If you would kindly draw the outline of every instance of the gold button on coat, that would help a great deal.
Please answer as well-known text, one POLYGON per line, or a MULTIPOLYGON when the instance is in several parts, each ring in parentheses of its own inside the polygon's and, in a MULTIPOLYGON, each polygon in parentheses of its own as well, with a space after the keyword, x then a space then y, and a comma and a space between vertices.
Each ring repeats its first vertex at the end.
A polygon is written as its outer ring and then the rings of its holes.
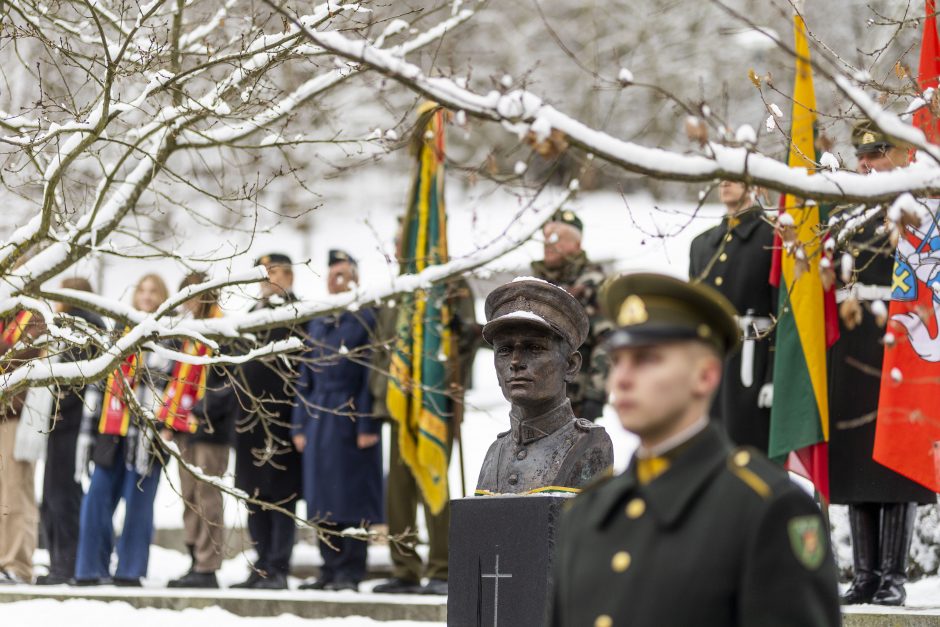
POLYGON ((716 277, 714 281, 717 286, 721 286, 723 283, 723 277, 719 277, 716 277))
POLYGON ((612 618, 608 615, 601 615, 596 618, 594 623, 594 627, 612 627, 613 623, 612 618))
POLYGON ((728 256, 727 253, 721 253, 721 254, 719 257, 719 261, 723 262, 727 260, 728 256))
POLYGON ((634 498, 627 504, 626 511, 627 518, 635 519, 639 518, 645 513, 646 505, 642 498, 634 498))
POLYGON ((620 551, 614 555, 611 561, 611 566, 613 571, 619 573, 625 572, 630 566, 632 559, 629 553, 625 551, 620 551))
POLYGON ((734 455, 733 460, 734 464, 740 467, 746 466, 750 461, 751 456, 748 451, 743 450, 738 452, 734 455))
POLYGON ((728 243, 729 242, 733 240, 733 236, 730 232, 729 234, 727 234, 725 239, 728 243))

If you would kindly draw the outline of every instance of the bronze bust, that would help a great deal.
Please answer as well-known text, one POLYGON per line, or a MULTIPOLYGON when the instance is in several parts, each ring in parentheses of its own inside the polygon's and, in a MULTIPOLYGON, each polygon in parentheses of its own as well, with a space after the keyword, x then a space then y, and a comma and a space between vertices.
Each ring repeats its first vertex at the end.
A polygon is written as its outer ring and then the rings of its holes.
POLYGON ((477 494, 520 494, 578 489, 611 467, 613 460, 611 440, 603 428, 586 420, 575 418, 566 395, 566 386, 580 371, 581 357, 577 350, 588 335, 589 322, 583 306, 565 290, 542 280, 524 277, 503 285, 488 295, 485 308, 487 323, 483 330, 484 339, 493 346, 495 367, 502 392, 511 405, 510 417, 511 429, 499 435, 487 452, 477 485, 477 494))

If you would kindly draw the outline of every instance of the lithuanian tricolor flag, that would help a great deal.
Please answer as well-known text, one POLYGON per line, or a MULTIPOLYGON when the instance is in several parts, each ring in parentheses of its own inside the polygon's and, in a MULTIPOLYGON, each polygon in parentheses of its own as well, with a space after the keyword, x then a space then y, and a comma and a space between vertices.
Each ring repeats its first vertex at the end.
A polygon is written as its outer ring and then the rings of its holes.
MULTIPOLYGON (((446 364, 450 356, 451 311, 445 298, 446 285, 436 285, 402 297, 397 324, 397 339, 391 360, 387 402, 390 415, 399 423, 399 446, 402 457, 410 468, 432 512, 439 513, 449 498, 447 474, 450 454, 452 407, 447 393, 446 364)), ((419 122, 415 135, 417 167, 407 212, 402 227, 401 274, 416 274, 431 265, 447 262, 448 257, 444 195, 444 159, 445 155, 444 110, 434 103, 425 103, 419 110, 419 122)))
MULTIPOLYGON (((772 282, 780 286, 780 295, 774 367, 774 398, 771 416, 769 456, 785 463, 792 470, 808 477, 822 496, 828 501, 828 460, 829 418, 826 350, 838 336, 834 292, 825 293, 819 268, 824 245, 817 229, 829 219, 824 208, 787 194, 781 201, 780 224, 792 224, 788 242, 784 242, 779 233, 772 282)), ((795 47, 797 54, 792 113, 791 141, 788 161, 789 167, 816 168, 816 102, 805 25, 800 15, 794 15, 795 47)))

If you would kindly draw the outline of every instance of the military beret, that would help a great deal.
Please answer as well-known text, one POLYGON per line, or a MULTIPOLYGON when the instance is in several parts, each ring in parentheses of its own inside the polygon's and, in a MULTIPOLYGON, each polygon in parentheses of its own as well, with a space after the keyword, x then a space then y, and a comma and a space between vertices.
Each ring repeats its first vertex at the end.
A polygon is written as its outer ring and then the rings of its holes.
POLYGON ((345 251, 337 249, 330 249, 328 257, 328 266, 332 266, 339 263, 347 262, 354 266, 357 266, 357 261, 345 251))
POLYGON ((867 119, 858 123, 853 127, 852 134, 852 143, 858 156, 879 152, 883 152, 890 148, 895 146, 894 142, 880 131, 867 119))
POLYGON ((558 209, 547 222, 549 223, 554 222, 558 222, 572 226, 583 233, 583 223, 577 215, 571 209, 558 209))
POLYGON ((272 253, 259 257, 255 262, 254 266, 263 265, 267 266, 271 264, 280 265, 292 265, 292 261, 290 257, 284 254, 278 253, 272 253))
POLYGON ((483 338, 492 345, 494 335, 500 328, 512 323, 530 324, 546 328, 568 342, 572 349, 578 349, 587 337, 589 330, 589 322, 584 307, 567 291, 543 280, 530 277, 520 277, 493 290, 487 297, 485 303, 485 312, 487 323, 483 329, 483 338))
POLYGON ((599 290, 599 305, 604 316, 615 323, 616 327, 605 341, 609 349, 660 344, 680 340, 699 340, 712 345, 724 356, 737 348, 740 340, 735 308, 723 295, 707 285, 689 282, 665 275, 646 273, 637 273, 611 278, 599 290))

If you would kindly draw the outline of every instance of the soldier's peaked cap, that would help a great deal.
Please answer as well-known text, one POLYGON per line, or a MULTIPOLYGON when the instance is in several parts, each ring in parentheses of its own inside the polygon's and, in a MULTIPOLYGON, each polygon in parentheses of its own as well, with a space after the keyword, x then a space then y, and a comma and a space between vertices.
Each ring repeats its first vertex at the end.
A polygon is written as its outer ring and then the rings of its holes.
POLYGON ((492 344, 496 331, 509 325, 529 324, 542 327, 551 331, 566 341, 573 350, 579 348, 587 337, 589 330, 589 320, 583 306, 567 291, 543 280, 530 277, 520 277, 493 290, 487 297, 485 303, 485 314, 487 322, 483 329, 484 340, 492 344))
POLYGON ((570 209, 558 209, 549 219, 546 224, 554 222, 559 222, 573 227, 583 233, 583 221, 570 209))
POLYGON ((292 265, 292 261, 290 257, 285 254, 279 253, 269 253, 271 254, 264 255, 258 258, 255 263, 256 266, 260 265, 264 265, 266 266, 270 264, 283 265, 292 265))
POLYGON ((357 266, 357 261, 348 253, 339 249, 330 249, 328 255, 328 266, 332 266, 340 263, 347 262, 354 266, 357 266))
POLYGON ((852 143, 856 151, 857 156, 879 152, 883 152, 896 145, 892 140, 879 130, 868 120, 864 120, 854 125, 852 132, 852 143))
POLYGON ((740 340, 735 308, 723 295, 707 285, 689 282, 665 275, 648 273, 637 273, 610 278, 600 289, 599 302, 602 313, 617 326, 605 342, 610 350, 627 347, 646 346, 685 340, 698 340, 712 345, 724 356, 738 347, 740 340))

